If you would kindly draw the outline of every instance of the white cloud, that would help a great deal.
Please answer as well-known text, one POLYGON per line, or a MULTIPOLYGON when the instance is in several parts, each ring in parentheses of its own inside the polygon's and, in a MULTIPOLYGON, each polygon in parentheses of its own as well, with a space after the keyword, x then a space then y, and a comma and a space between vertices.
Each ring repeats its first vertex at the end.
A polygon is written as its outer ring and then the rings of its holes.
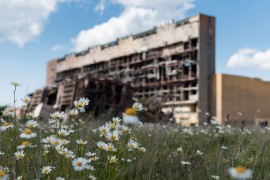
MULTIPOLYGON (((109 42, 121 37, 131 34, 137 33, 151 28, 156 25, 158 25, 172 19, 180 19, 185 17, 185 13, 189 10, 195 6, 193 0, 135 0, 112 0, 113 3, 119 4, 123 6, 124 8, 123 12, 117 17, 111 17, 108 21, 90 28, 83 30, 78 34, 76 38, 72 39, 74 46, 75 51, 80 51, 92 46, 109 42)), ((104 12, 105 4, 102 9, 104 12)), ((102 3, 102 0, 99 2, 102 3)))
POLYGON ((60 51, 65 49, 65 46, 60 45, 56 44, 58 45, 54 45, 51 50, 53 52, 55 52, 60 51))
POLYGON ((96 5, 94 10, 97 12, 99 12, 101 15, 104 11, 106 6, 106 0, 100 0, 100 2, 96 5))
POLYGON ((270 49, 263 51, 258 50, 254 49, 246 48, 242 48, 244 49, 240 49, 235 53, 231 56, 227 64, 227 67, 230 68, 236 68, 249 67, 256 68, 264 70, 269 70, 270 68, 270 49))
POLYGON ((32 40, 39 35, 43 30, 46 24, 47 20, 51 13, 55 11, 59 3, 79 3, 84 0, 0 0, 0 42, 6 40, 10 41, 17 44, 17 45, 22 46, 26 43, 32 40))

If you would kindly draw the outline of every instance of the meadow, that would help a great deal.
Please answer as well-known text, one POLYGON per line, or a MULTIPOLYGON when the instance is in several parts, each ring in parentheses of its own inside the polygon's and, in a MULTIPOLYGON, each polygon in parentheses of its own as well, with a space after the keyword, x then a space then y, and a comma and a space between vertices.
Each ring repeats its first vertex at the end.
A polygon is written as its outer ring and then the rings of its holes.
MULTIPOLYGON (((168 180, 173 179, 192 179, 196 180, 207 179, 270 179, 270 129, 230 127, 230 125, 220 126, 214 122, 200 126, 188 127, 181 127, 174 123, 142 123, 137 115, 143 116, 145 109, 141 103, 135 103, 123 113, 123 116, 119 117, 106 113, 98 119, 93 118, 89 113, 85 112, 85 107, 91 103, 87 98, 82 98, 74 102, 74 108, 67 112, 56 112, 52 114, 50 120, 41 120, 30 112, 22 119, 16 117, 16 89, 20 84, 13 82, 14 90, 14 106, 7 107, 2 113, 0 129, 0 180, 11 179, 21 179, 25 180, 40 179, 69 179, 73 180, 80 179, 158 179, 168 180)), ((27 96, 21 99, 27 106, 32 99, 27 96)))

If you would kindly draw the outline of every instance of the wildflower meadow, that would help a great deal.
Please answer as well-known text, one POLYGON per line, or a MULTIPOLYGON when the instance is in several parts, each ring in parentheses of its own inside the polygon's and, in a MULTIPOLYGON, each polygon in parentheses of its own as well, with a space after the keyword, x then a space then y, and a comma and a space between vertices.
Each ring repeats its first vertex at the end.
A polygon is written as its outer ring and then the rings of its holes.
MULTIPOLYGON (((20 84, 12 81, 14 88, 14 104, 3 110, 1 119, 0 132, 0 180, 15 179, 29 180, 36 179, 54 179, 59 180, 68 179, 72 180, 81 179, 155 179, 169 180, 176 179, 270 179, 270 129, 248 128, 243 129, 229 125, 223 126, 214 123, 191 127, 181 127, 174 123, 145 123, 141 121, 138 115, 143 116, 147 108, 137 101, 125 110, 121 116, 106 113, 98 119, 93 118, 84 108, 91 103, 91 99, 84 98, 74 101, 74 107, 67 112, 54 112, 49 120, 43 120, 28 111, 24 118, 18 118, 16 114, 16 105, 17 101, 16 92, 20 84)), ((26 96, 20 99, 28 108, 31 97, 26 96)))

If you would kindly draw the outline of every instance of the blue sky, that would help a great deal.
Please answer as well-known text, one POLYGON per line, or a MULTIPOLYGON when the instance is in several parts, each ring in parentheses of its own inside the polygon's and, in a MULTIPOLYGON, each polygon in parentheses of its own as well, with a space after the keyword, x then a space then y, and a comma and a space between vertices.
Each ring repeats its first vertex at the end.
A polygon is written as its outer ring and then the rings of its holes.
POLYGON ((270 4, 270 0, 251 1, 253 0, 197 0, 193 1, 189 0, 80 0, 39 0, 38 3, 34 0, 28 0, 27 3, 15 4, 19 1, 14 0, 6 1, 0 0, 0 74, 1 78, 0 85, 0 104, 8 104, 12 102, 12 88, 10 84, 11 81, 19 81, 22 85, 18 91, 18 99, 28 92, 30 92, 45 85, 46 69, 47 62, 52 59, 64 56, 65 54, 80 50, 92 45, 105 42, 114 39, 118 36, 134 33, 172 19, 179 19, 200 13, 216 16, 216 73, 225 73, 257 77, 270 80, 270 46, 269 42, 270 36, 270 14, 269 10, 270 4))

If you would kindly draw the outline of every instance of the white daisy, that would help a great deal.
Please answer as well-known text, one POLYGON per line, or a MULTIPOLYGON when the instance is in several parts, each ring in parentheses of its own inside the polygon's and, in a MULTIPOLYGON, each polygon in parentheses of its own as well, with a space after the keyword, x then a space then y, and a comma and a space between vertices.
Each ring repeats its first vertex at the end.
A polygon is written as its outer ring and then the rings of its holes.
POLYGON ((145 151, 146 153, 146 148, 144 147, 140 147, 139 150, 144 153, 145 151))
POLYGON ((19 176, 15 179, 18 180, 22 180, 24 178, 21 176, 19 176))
POLYGON ((18 151, 13 154, 15 154, 15 158, 18 160, 23 158, 25 155, 23 150, 19 151, 18 151))
POLYGON ((0 169, 0 180, 8 180, 9 176, 3 169, 0 169))
POLYGON ((81 171, 85 169, 87 165, 87 160, 84 158, 76 158, 78 159, 74 159, 72 162, 73 167, 75 171, 81 171))
POLYGON ((131 140, 127 143, 127 147, 129 148, 129 151, 133 151, 133 149, 138 148, 138 143, 135 141, 131 140))
POLYGON ((26 126, 30 128, 33 128, 38 126, 38 125, 37 121, 33 120, 29 120, 26 122, 26 126))
POLYGON ((65 145, 69 144, 70 142, 70 141, 66 139, 62 139, 62 144, 65 145))
POLYGON ((65 180, 65 178, 61 177, 56 177, 56 180, 65 180))
POLYGON ((51 172, 53 168, 52 166, 43 166, 42 170, 41 168, 41 173, 43 174, 47 174, 46 175, 51 173, 51 172))
POLYGON ((75 130, 69 129, 68 133, 69 132, 71 134, 75 132, 75 130))
POLYGON ((138 119, 137 112, 132 108, 127 108, 123 114, 123 123, 128 124, 137 124, 139 121, 139 117, 138 119))
POLYGON ((77 101, 74 101, 74 105, 82 112, 86 112, 85 111, 84 107, 89 104, 90 100, 87 98, 83 98, 85 97, 81 98, 77 101))
POLYGON ((43 147, 43 148, 47 149, 51 147, 52 146, 48 144, 44 144, 43 147))
POLYGON ((228 147, 222 145, 221 148, 224 149, 228 149, 228 147))
POLYGON ((93 172, 94 168, 94 167, 90 165, 86 165, 85 169, 90 170, 92 170, 93 172))
POLYGON ((70 134, 67 130, 63 129, 59 129, 61 130, 58 130, 58 135, 63 136, 68 136, 70 134))
POLYGON ((236 166, 238 167, 233 167, 228 169, 228 171, 231 177, 235 178, 236 179, 242 180, 251 179, 252 177, 252 172, 253 174, 252 170, 244 168, 243 166, 236 166))
POLYGON ((184 165, 190 165, 191 163, 187 161, 181 161, 181 164, 184 165))
POLYGON ((126 126, 121 126, 122 128, 123 133, 128 134, 132 133, 131 132, 131 130, 126 126))
POLYGON ((56 121, 55 119, 49 119, 48 123, 49 121, 49 124, 53 124, 57 122, 56 121))
POLYGON ((220 179, 220 177, 216 175, 212 175, 211 177, 213 178, 211 179, 218 180, 220 179))
POLYGON ((135 111, 143 111, 144 109, 143 105, 141 103, 137 102, 135 102, 132 107, 135 111))
POLYGON ((120 123, 121 121, 122 120, 118 117, 113 117, 112 120, 114 123, 120 123))
POLYGON ((21 98, 21 100, 25 105, 29 105, 27 104, 31 101, 31 97, 27 96, 23 97, 25 98, 21 98))
POLYGON ((50 136, 45 138, 44 138, 40 141, 43 143, 47 143, 45 144, 51 143, 51 141, 52 137, 50 136))
POLYGON ((110 128, 107 126, 104 125, 100 127, 99 126, 100 136, 104 136, 108 131, 109 133, 110 128))
POLYGON ((16 81, 12 81, 11 84, 12 85, 16 87, 17 86, 21 86, 21 84, 20 84, 16 81))
POLYGON ((69 154, 65 155, 66 158, 70 160, 74 159, 75 157, 76 156, 72 154, 69 154))
POLYGON ((10 128, 13 128, 15 126, 11 123, 6 123, 8 122, 4 123, 0 128, 0 131, 5 131, 10 128))
POLYGON ((34 147, 36 146, 34 146, 28 141, 24 141, 21 145, 16 148, 19 149, 24 149, 28 147, 33 148, 34 147))
POLYGON ((96 156, 95 156, 91 158, 91 161, 96 161, 100 158, 96 156))
POLYGON ((108 143, 108 144, 105 150, 108 151, 116 151, 116 150, 115 146, 111 143, 108 143))
POLYGON ((20 138, 29 139, 34 138, 38 135, 30 130, 32 129, 25 129, 24 131, 20 136, 20 138))
POLYGON ((117 129, 119 126, 120 125, 114 122, 108 122, 104 125, 108 128, 111 129, 117 129))
POLYGON ((116 163, 117 159, 118 160, 115 155, 113 156, 108 157, 109 163, 112 164, 116 163))
POLYGON ((49 115, 53 118, 59 118, 60 117, 60 113, 58 112, 54 112, 54 113, 49 115))
POLYGON ((178 152, 182 152, 182 147, 178 147, 177 150, 178 152))
POLYGON ((56 120, 54 124, 51 124, 51 127, 54 129, 59 129, 61 124, 59 120, 56 120))
POLYGON ((193 133, 190 128, 185 128, 184 127, 183 132, 187 134, 192 135, 193 133))
POLYGON ((88 143, 87 141, 83 141, 82 139, 78 139, 77 141, 76 139, 76 143, 80 145, 84 145, 88 143))
POLYGON ((112 132, 108 132, 105 137, 109 140, 112 141, 119 140, 119 135, 118 131, 114 131, 112 132))
POLYGON ((197 150, 196 154, 200 155, 204 154, 199 150, 197 150))
POLYGON ((31 112, 30 112, 25 115, 31 118, 33 117, 33 113, 31 112))
POLYGON ((3 112, 2 110, 2 116, 10 116, 14 117, 16 108, 14 107, 12 107, 8 106, 8 108, 7 106, 3 112))
POLYGON ((69 111, 69 114, 72 116, 76 116, 79 112, 77 109, 73 109, 69 111))
POLYGON ((97 144, 98 148, 105 150, 106 150, 108 145, 105 143, 101 141, 100 140, 97 144))
POLYGON ((62 140, 58 138, 52 138, 51 137, 50 142, 53 146, 61 146, 62 144, 62 140))
POLYGON ((91 157, 96 155, 96 153, 87 152, 86 154, 85 152, 85 155, 91 157))
POLYGON ((65 119, 65 117, 68 116, 64 113, 66 112, 60 112, 59 115, 59 119, 65 119))
POLYGON ((97 179, 94 175, 90 174, 89 173, 89 177, 88 175, 89 179, 93 180, 97 180, 97 179))

